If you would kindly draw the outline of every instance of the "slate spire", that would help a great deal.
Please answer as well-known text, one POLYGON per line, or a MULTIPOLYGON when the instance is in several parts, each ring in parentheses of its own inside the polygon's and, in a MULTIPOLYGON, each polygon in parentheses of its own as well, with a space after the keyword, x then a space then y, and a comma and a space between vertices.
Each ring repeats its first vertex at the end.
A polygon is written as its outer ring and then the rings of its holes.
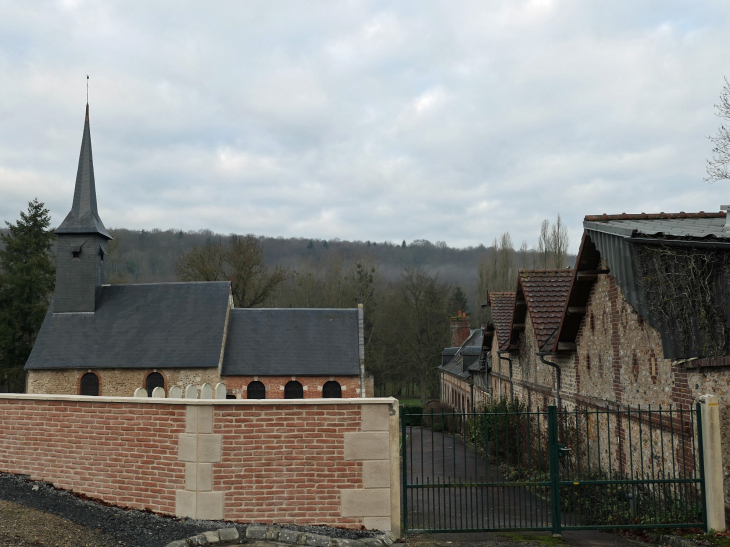
POLYGON ((59 227, 54 232, 58 234, 99 234, 107 238, 112 239, 98 215, 96 195, 89 121, 89 106, 87 102, 85 121, 74 194, 72 209, 59 227))

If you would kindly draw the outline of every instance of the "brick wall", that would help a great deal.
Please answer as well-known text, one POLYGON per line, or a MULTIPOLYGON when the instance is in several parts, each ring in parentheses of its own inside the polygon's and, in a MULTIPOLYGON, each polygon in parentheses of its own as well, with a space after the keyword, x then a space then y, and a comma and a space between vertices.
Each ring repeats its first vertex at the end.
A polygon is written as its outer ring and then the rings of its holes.
POLYGON ((342 389, 343 398, 359 397, 360 377, 356 376, 250 376, 237 376, 235 377, 222 377, 221 381, 225 383, 228 393, 233 394, 238 398, 246 398, 246 388, 251 381, 259 381, 263 383, 266 389, 266 399, 283 398, 285 385, 291 380, 295 380, 301 383, 303 387, 303 394, 305 399, 322 397, 322 390, 325 383, 331 380, 338 382, 342 389))
POLYGON ((397 400, 391 399, 349 399, 306 401, 192 400, 166 401, 151 399, 0 394, 0 471, 22 474, 117 505, 175 515, 227 520, 330 525, 354 528, 366 527, 398 532, 400 513, 397 400))

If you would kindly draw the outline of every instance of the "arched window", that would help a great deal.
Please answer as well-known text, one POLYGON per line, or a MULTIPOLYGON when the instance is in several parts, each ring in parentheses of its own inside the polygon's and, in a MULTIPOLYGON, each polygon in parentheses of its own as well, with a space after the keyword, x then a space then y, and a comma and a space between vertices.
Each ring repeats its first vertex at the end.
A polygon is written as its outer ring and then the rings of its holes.
POLYGON ((157 387, 162 387, 164 390, 165 384, 164 378, 161 373, 156 372, 152 372, 147 376, 146 381, 146 389, 148 396, 152 397, 152 391, 157 387))
POLYGON ((265 387, 263 383, 259 381, 254 381, 249 383, 247 387, 247 399, 266 399, 266 392, 265 387))
POLYGON ((335 381, 329 381, 324 384, 323 389, 323 398, 342 398, 342 392, 341 387, 339 383, 335 381))
POLYGON ((290 381, 286 384, 285 388, 284 399, 303 399, 303 387, 301 383, 297 381, 290 381))
POLYGON ((90 396, 99 396, 99 379, 97 375, 91 372, 87 372, 81 377, 80 386, 80 394, 90 396))

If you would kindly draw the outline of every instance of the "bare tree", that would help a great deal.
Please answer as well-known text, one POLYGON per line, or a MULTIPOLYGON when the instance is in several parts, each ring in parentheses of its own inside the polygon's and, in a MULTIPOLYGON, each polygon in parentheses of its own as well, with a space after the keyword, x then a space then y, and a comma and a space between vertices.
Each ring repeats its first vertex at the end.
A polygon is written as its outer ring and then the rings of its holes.
POLYGON ((559 213, 558 215, 556 223, 552 225, 550 232, 550 258, 552 263, 551 265, 553 268, 560 269, 565 267, 569 242, 569 237, 565 226, 562 222, 559 213))
MULTIPOLYGON (((717 181, 730 179, 730 173, 727 172, 730 165, 730 129, 723 124, 719 128, 716 136, 709 136, 708 138, 713 144, 713 158, 707 161, 707 176, 703 180, 710 183, 717 181)), ((716 115, 721 118, 730 122, 730 84, 725 77, 725 84, 720 97, 720 103, 715 105, 716 115)))
POLYGON ((535 260, 536 262, 535 267, 544 269, 547 268, 550 260, 551 246, 552 248, 550 233, 550 222, 546 219, 541 223, 540 235, 538 241, 537 251, 535 260))
POLYGON ((180 281, 217 281, 230 280, 235 307, 247 308, 254 307, 265 302, 272 293, 288 276, 288 270, 277 265, 270 273, 264 262, 264 250, 254 235, 233 236, 228 244, 224 245, 220 240, 198 247, 194 247, 175 262, 175 272, 180 281))

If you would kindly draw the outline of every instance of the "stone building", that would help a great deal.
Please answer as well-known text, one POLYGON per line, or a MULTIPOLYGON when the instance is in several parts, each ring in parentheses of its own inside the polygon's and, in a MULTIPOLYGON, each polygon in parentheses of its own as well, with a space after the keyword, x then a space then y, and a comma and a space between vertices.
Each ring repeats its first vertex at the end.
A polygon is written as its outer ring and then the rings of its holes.
POLYGON ((492 397, 516 397, 533 409, 555 403, 570 409, 610 408, 623 411, 629 408, 687 407, 707 392, 719 398, 722 430, 723 465, 726 471, 725 504, 730 508, 730 414, 727 403, 730 392, 730 268, 730 230, 725 212, 585 216, 584 233, 574 270, 559 270, 552 273, 520 272, 516 293, 490 293, 494 333, 492 341, 492 397))
POLYGON ((26 392, 37 393, 130 396, 141 386, 150 393, 157 386, 169 393, 171 387, 225 383, 228 398, 306 398, 366 396, 367 379, 364 373, 363 309, 234 309, 229 282, 205 282, 108 285, 108 243, 112 238, 98 215, 88 111, 87 107, 72 208, 56 231, 58 237, 56 285, 54 297, 26 365, 26 392))

